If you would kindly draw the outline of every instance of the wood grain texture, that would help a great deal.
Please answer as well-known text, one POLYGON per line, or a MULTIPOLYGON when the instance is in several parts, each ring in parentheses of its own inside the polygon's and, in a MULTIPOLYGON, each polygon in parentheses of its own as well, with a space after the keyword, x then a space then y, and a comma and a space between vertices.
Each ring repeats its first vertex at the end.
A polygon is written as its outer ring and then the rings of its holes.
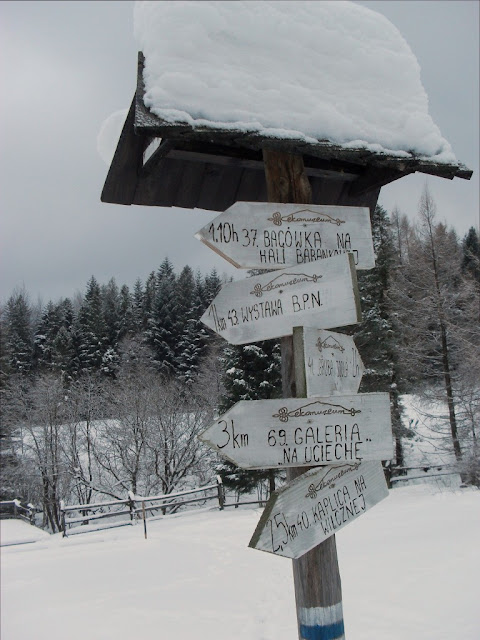
POLYGON ((270 272, 265 274, 227 283, 223 287, 207 309, 201 319, 204 324, 232 344, 242 344, 291 335, 294 327, 300 324, 317 328, 329 328, 354 324, 361 321, 358 289, 352 253, 338 255, 321 260, 270 272))
MULTIPOLYGON (((253 269, 278 269, 322 260, 346 251, 352 252, 356 269, 372 269, 375 265, 375 259, 370 220, 370 213, 368 207, 350 207, 326 205, 303 205, 238 201, 198 231, 196 237, 238 268, 253 269)), ((245 175, 242 180, 247 192, 253 189, 245 175)), ((240 186, 236 197, 242 197, 240 186)))
POLYGON ((104 202, 131 205, 134 199, 137 186, 137 177, 143 163, 144 139, 135 135, 134 129, 135 107, 135 98, 131 105, 120 136, 107 176, 101 196, 101 201, 104 202))
MULTIPOLYGON (((335 536, 333 535, 297 560, 292 561, 299 639, 302 637, 302 613, 305 609, 320 608, 335 605, 340 611, 342 607, 341 583, 336 548, 335 536)), ((313 198, 311 185, 306 183, 308 179, 304 175, 296 187, 291 189, 298 197, 285 200, 279 197, 286 190, 284 184, 289 172, 289 162, 285 155, 281 157, 264 148, 263 154, 269 202, 291 202, 297 204, 310 204, 313 198), (276 185, 275 178, 282 179, 282 187, 276 185)), ((282 388, 283 398, 299 394, 303 383, 300 379, 298 392, 295 371, 295 362, 294 343, 293 336, 281 340, 282 366, 282 388)), ((304 469, 298 467, 287 469, 287 481, 290 482, 303 473, 304 469)), ((301 170, 301 163, 297 160, 297 167, 301 170)), ((336 202, 327 201, 321 203, 336 204, 336 202)))
MULTIPOLYGON (((366 393, 339 396, 239 401, 198 436, 220 455, 242 468, 249 469, 327 465, 336 465, 367 460, 390 460, 393 454, 389 393, 366 393)), ((305 376, 296 378, 296 393, 305 388, 305 376)))
POLYGON ((309 551, 355 520, 376 504, 388 496, 388 491, 381 463, 376 461, 338 466, 324 466, 307 472, 273 493, 258 524, 250 542, 251 547, 281 556, 299 559, 309 551))
POLYGON ((364 370, 364 366, 352 337, 344 334, 322 330, 317 330, 305 327, 302 331, 302 343, 304 352, 306 385, 306 397, 317 396, 327 396, 357 394, 364 370))

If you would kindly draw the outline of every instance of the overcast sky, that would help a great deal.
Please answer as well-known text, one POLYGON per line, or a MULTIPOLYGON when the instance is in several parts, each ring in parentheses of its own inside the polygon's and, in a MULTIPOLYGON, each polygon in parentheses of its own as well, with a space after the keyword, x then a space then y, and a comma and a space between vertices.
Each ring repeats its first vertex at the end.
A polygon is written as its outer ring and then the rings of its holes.
MULTIPOLYGON (((101 125, 111 113, 129 106, 135 90, 137 49, 133 34, 133 2, 118 2, 12 2, 0 1, 0 37, 2 42, 0 112, 0 235, 0 301, 5 301, 15 287, 25 286, 33 301, 71 296, 82 290, 92 274, 103 284, 114 276, 118 284, 132 285, 138 276, 143 280, 168 256, 178 271, 186 264, 205 272, 215 266, 219 272, 233 274, 233 267, 192 237, 214 214, 186 210, 101 204, 100 196, 108 168, 98 154, 95 141, 101 125)), ((455 1, 374 0, 359 3, 383 14, 401 31, 420 63, 422 81, 429 98, 431 116, 453 148, 457 158, 475 172, 471 181, 428 177, 428 185, 437 205, 438 219, 452 225, 462 238, 470 226, 479 227, 479 4, 477 0, 455 1)), ((414 219, 426 176, 416 173, 382 189, 379 202, 390 212, 395 206, 414 219)))

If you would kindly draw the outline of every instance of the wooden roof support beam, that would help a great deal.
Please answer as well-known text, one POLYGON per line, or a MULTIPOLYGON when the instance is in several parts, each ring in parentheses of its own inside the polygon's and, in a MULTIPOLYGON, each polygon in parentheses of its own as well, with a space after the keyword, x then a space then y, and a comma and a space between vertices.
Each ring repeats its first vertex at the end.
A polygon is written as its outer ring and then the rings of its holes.
MULTIPOLYGON (((192 162, 201 162, 221 165, 226 166, 235 166, 264 172, 264 164, 263 160, 259 160, 247 158, 243 158, 239 156, 199 151, 181 148, 185 145, 180 142, 171 141, 172 145, 171 149, 166 155, 170 158, 178 159, 192 162)), ((305 166, 305 171, 308 176, 342 180, 342 182, 357 180, 357 174, 338 171, 331 169, 327 169, 305 166)))
POLYGON ((174 142, 171 140, 162 140, 157 149, 153 153, 143 164, 141 171, 142 175, 146 175, 151 173, 156 167, 161 159, 167 156, 174 147, 174 142))
POLYGON ((135 110, 135 96, 131 105, 112 161, 110 166, 101 196, 101 202, 131 205, 135 196, 138 174, 143 165, 144 137, 136 135, 134 130, 135 110))
POLYGON ((397 170, 389 168, 369 167, 363 174, 350 184, 348 191, 348 195, 354 197, 379 188, 409 174, 414 173, 414 170, 397 170))

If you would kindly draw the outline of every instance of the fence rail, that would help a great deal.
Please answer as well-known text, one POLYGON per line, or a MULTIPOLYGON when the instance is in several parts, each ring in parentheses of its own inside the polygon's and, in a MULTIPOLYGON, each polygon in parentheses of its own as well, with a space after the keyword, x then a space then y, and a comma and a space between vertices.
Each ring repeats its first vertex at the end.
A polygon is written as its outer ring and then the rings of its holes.
POLYGON ((20 501, 17 499, 9 501, 0 501, 0 519, 21 519, 33 525, 35 524, 35 513, 37 510, 34 506, 30 504, 25 507, 21 505, 20 501))
POLYGON ((404 482, 412 480, 436 478, 443 476, 454 475, 460 473, 454 464, 426 464, 426 465, 407 467, 392 467, 390 470, 390 483, 404 482), (418 472, 413 475, 408 475, 409 471, 418 472), (423 470, 423 474, 419 473, 423 470))
POLYGON ((169 494, 154 496, 136 496, 130 491, 126 499, 84 504, 65 505, 62 500, 60 507, 63 538, 67 536, 67 530, 69 526, 81 523, 88 524, 92 521, 121 516, 130 516, 124 524, 130 524, 140 520, 144 521, 145 534, 146 538, 146 514, 155 511, 160 511, 165 515, 167 509, 178 510, 180 506, 217 499, 221 511, 225 505, 225 495, 221 477, 217 476, 214 484, 169 494), (100 509, 125 506, 129 508, 114 510, 103 513, 95 513, 100 509), (66 514, 79 511, 80 515, 69 518, 66 514), (196 494, 202 494, 195 497, 183 498, 196 494))

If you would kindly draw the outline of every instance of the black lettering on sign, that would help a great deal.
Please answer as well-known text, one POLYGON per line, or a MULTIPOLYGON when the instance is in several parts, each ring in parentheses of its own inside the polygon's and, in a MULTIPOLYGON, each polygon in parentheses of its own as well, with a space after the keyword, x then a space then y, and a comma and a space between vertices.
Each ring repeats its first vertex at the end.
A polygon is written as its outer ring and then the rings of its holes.
POLYGON ((281 301, 279 298, 278 300, 268 301, 256 303, 245 307, 240 307, 241 317, 242 323, 251 322, 265 318, 273 317, 279 315, 283 315, 283 311, 281 301))
POLYGON ((243 227, 242 232, 244 234, 244 238, 243 247, 247 247, 251 245, 255 247, 257 243, 256 244, 257 233, 257 229, 250 229, 244 228, 243 227))
POLYGON ((350 235, 349 233, 341 234, 337 233, 337 247, 349 251, 351 250, 351 240, 350 235))
POLYGON ((221 432, 225 434, 225 438, 223 444, 217 445, 219 449, 222 449, 231 443, 233 448, 234 449, 239 448, 248 447, 248 440, 249 442, 248 434, 244 433, 235 433, 235 428, 233 420, 225 421, 227 420, 220 420, 217 424, 222 427, 221 432))
POLYGON ((364 489, 365 491, 366 487, 366 484, 363 475, 360 475, 359 477, 355 479, 354 484, 355 482, 355 488, 357 492, 357 495, 361 495, 364 489))
POLYGON ((354 378, 360 375, 360 370, 358 360, 357 349, 352 347, 352 354, 353 368, 353 372, 352 374, 354 378))
POLYGON ((307 293, 302 294, 301 299, 295 294, 291 296, 292 300, 293 312, 299 312, 307 310, 314 309, 322 306, 321 300, 320 291, 315 292, 307 293))
POLYGON ((278 432, 275 429, 271 429, 268 434, 267 441, 269 446, 276 446, 277 444, 280 446, 284 446, 287 444, 286 433, 286 429, 279 429, 278 432))
POLYGON ((285 447, 283 450, 283 463, 281 464, 286 464, 297 463, 298 461, 297 450, 294 446, 293 448, 289 447, 285 447))
POLYGON ((227 327, 225 318, 221 317, 219 317, 216 308, 215 304, 211 304, 209 308, 209 316, 212 316, 214 321, 215 328, 216 332, 225 331, 227 327))
POLYGON ((221 222, 216 225, 212 224, 210 225, 208 230, 211 235, 213 243, 226 244, 233 242, 238 242, 238 234, 235 230, 233 224, 228 222, 221 222))

